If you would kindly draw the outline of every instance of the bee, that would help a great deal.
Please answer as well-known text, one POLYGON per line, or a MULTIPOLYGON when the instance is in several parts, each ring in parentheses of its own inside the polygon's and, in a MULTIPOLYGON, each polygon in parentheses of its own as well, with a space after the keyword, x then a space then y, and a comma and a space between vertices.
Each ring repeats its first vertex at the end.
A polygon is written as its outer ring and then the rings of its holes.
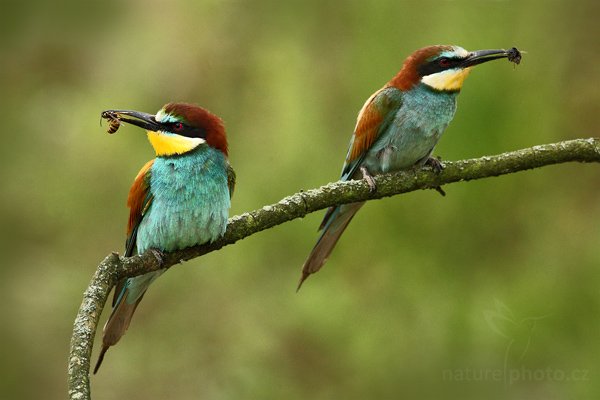
POLYGON ((119 119, 115 118, 111 119, 110 118, 107 130, 108 133, 111 134, 115 133, 119 128, 121 123, 120 123, 119 119))
POLYGON ((119 119, 115 113, 109 111, 105 111, 101 113, 101 118, 107 119, 108 123, 107 133, 112 134, 116 132, 119 128, 121 124, 121 123, 119 119))
POLYGON ((517 48, 513 47, 507 51, 507 57, 509 61, 514 63, 518 65, 520 63, 521 59, 522 58, 521 53, 517 48))

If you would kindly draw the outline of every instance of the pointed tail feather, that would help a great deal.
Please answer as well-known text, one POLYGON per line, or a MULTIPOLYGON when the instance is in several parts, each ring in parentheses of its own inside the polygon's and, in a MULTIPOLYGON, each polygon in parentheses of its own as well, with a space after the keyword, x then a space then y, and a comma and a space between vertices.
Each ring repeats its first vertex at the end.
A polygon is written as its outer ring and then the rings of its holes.
POLYGON ((124 281, 117 284, 115 293, 114 306, 111 314, 103 329, 103 337, 102 346, 99 357, 94 369, 94 374, 96 374, 102 364, 105 354, 109 348, 117 343, 125 333, 128 328, 135 311, 150 284, 165 271, 163 270, 151 272, 134 278, 129 278, 124 281))
POLYGON ((344 231, 356 213, 365 202, 354 203, 333 207, 328 210, 320 227, 322 230, 320 237, 303 265, 301 277, 296 291, 298 291, 306 279, 312 274, 320 270, 326 261, 344 231))
POLYGON ((105 354, 109 347, 103 344, 96 364, 93 372, 94 376, 96 374, 103 361, 104 357, 105 354))
POLYGON ((98 360, 94 369, 94 374, 96 374, 102 364, 106 351, 112 346, 116 344, 125 333, 128 328, 133 315, 137 306, 143 297, 143 295, 138 298, 134 303, 128 304, 127 300, 128 294, 126 288, 125 291, 118 302, 103 329, 103 337, 102 346, 98 360))

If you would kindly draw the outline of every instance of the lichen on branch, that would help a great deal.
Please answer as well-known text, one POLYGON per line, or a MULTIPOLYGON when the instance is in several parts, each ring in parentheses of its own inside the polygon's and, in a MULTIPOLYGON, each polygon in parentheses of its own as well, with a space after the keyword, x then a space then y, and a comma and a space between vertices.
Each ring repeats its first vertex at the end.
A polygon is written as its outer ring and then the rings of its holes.
POLYGON ((85 293, 74 324, 69 357, 68 369, 69 399, 83 400, 91 398, 89 379, 90 363, 94 339, 102 311, 111 289, 119 279, 139 275, 195 258, 234 243, 253 234, 334 205, 377 199, 423 189, 429 189, 460 181, 467 181, 508 174, 549 165, 571 162, 600 162, 600 138, 572 140, 537 146, 497 155, 453 162, 445 162, 443 171, 437 174, 428 168, 410 170, 375 177, 377 188, 375 192, 370 192, 368 184, 363 180, 330 183, 317 189, 299 192, 285 198, 274 204, 230 218, 226 232, 221 238, 214 242, 164 254, 160 260, 150 251, 138 256, 126 258, 113 253, 109 255, 100 263, 85 293))

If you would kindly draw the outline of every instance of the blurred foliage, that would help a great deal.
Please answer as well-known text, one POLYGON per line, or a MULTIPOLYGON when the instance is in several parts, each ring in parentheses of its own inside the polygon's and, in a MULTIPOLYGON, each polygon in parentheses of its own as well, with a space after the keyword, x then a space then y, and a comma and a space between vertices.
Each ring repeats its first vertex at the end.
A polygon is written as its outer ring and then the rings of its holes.
MULTIPOLYGON (((4 2, 0 21, 2 133, 0 219, 3 266, 0 272, 3 353, 0 392, 3 398, 58 399, 66 396, 66 363, 72 323, 83 292, 97 264, 110 251, 123 249, 127 187, 152 152, 140 130, 127 126, 111 137, 98 124, 102 109, 125 108, 153 112, 169 101, 192 101, 224 117, 229 132, 231 160, 239 175, 232 214, 271 204, 286 195, 337 179, 357 113, 366 98, 395 74, 408 53, 427 44, 457 44, 469 49, 518 46, 528 52, 518 68, 500 61, 476 67, 462 92, 457 115, 435 151, 445 159, 469 158, 566 139, 599 135, 600 111, 598 1, 290 1, 134 1, 66 2, 4 2)), ((96 398, 152 399, 157 398, 208 399, 533 398, 558 399, 599 398, 600 320, 600 167, 573 164, 446 187, 446 198, 428 190, 370 203, 359 212, 323 271, 310 279, 298 295, 294 290, 304 258, 313 244, 322 212, 291 222, 169 271, 149 291, 124 339, 111 351, 91 385, 96 398), (549 367, 556 373, 541 375, 549 367)))

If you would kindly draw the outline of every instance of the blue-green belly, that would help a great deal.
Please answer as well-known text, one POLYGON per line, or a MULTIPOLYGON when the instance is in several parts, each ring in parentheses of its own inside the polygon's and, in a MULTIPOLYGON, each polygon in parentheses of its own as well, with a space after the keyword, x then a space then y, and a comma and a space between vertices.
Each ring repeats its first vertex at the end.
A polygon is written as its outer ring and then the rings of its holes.
MULTIPOLYGON (((226 229, 230 203, 230 196, 227 181, 227 161, 222 153, 205 145, 201 145, 198 149, 184 155, 175 157, 157 157, 151 169, 150 188, 153 199, 138 228, 136 246, 140 254, 151 248, 167 252, 213 241, 222 235, 226 229)), ((126 300, 130 305, 137 301, 155 279, 165 271, 160 270, 136 277, 127 279, 123 291, 128 290, 126 300)))
POLYGON ((139 254, 151 247, 165 251, 171 251, 214 240, 225 232, 230 204, 230 198, 227 183, 227 167, 225 158, 222 153, 207 146, 203 145, 192 153, 176 157, 158 157, 152 166, 150 188, 153 198, 152 205, 144 216, 138 229, 137 247, 139 254))
POLYGON ((455 114, 457 93, 436 92, 422 84, 409 91, 402 94, 402 104, 388 128, 381 135, 368 152, 365 158, 364 164, 371 173, 377 174, 409 168, 428 156, 438 141, 455 114))

